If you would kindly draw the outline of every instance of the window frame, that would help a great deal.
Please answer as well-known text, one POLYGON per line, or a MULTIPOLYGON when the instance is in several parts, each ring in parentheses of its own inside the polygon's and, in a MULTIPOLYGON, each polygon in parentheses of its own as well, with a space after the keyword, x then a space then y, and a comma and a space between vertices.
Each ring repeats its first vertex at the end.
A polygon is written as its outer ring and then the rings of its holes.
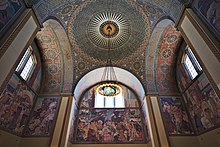
POLYGON ((186 71, 189 76, 191 80, 194 80, 197 76, 201 74, 203 70, 202 67, 197 59, 195 55, 191 49, 187 44, 185 48, 185 53, 184 53, 182 62, 186 71), (194 78, 193 74, 188 65, 186 62, 186 60, 187 56, 192 65, 195 70, 195 71, 197 74, 194 78))
POLYGON ((125 106, 125 102, 124 98, 122 94, 115 96, 104 96, 100 95, 97 91, 96 93, 95 100, 94 108, 96 109, 109 108, 127 108, 125 106), (113 104, 114 106, 109 107, 106 105, 107 101, 108 100, 105 100, 109 98, 111 98, 113 102, 113 104), (117 106, 117 100, 115 100, 119 98, 120 96, 122 100, 123 98, 123 106, 117 106), (96 101, 97 101, 99 100, 96 100, 100 98, 104 99, 103 100, 102 108, 100 105, 96 106, 96 101))
POLYGON ((15 71, 23 80, 27 81, 29 80, 31 76, 34 71, 35 68, 37 64, 37 62, 36 58, 34 54, 33 48, 30 45, 26 50, 19 62, 15 70, 15 71), (30 58, 31 58, 32 62, 32 66, 28 71, 26 76, 24 77, 21 75, 23 71, 24 71, 27 64, 30 58))

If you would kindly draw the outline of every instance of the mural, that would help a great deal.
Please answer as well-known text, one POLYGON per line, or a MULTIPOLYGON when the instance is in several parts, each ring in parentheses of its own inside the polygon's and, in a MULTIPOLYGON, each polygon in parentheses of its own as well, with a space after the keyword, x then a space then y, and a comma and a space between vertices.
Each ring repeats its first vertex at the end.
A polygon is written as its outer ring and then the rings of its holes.
POLYGON ((56 116, 58 109, 60 98, 44 97, 40 97, 39 99, 38 97, 36 104, 35 104, 33 112, 30 118, 31 118, 27 127, 25 131, 25 136, 48 136, 52 133, 56 116))
MULTIPOLYGON (((95 87, 90 88, 84 95, 82 99, 82 101, 80 107, 83 108, 94 108, 95 103, 95 99, 97 96, 97 94, 96 90, 98 86, 93 86, 95 87)), ((137 98, 133 92, 129 89, 126 87, 122 85, 120 85, 122 89, 122 96, 124 99, 125 108, 126 107, 139 107, 139 104, 137 98)))
POLYGON ((191 117, 196 129, 197 133, 201 133, 215 126, 219 123, 220 123, 220 100, 210 83, 205 74, 203 73, 186 91, 184 94, 186 101, 191 117))
POLYGON ((144 102, 142 106, 143 116, 145 128, 146 136, 146 140, 147 142, 150 141, 150 135, 149 128, 148 123, 149 125, 148 120, 149 122, 147 115, 148 114, 147 109, 147 103, 146 98, 144 98, 144 102))
POLYGON ((208 24, 214 28, 219 36, 220 38, 220 8, 219 10, 220 5, 220 1, 218 0, 195 0, 193 3, 193 8, 202 16, 203 20, 204 20, 209 23, 208 24))
POLYGON ((9 23, 10 22, 11 22, 16 19, 17 15, 19 14, 23 7, 23 4, 21 0, 1 0, 0 3, 0 34, 3 30, 5 26, 6 27, 9 23))
POLYGON ((32 87, 35 92, 38 92, 40 89, 41 80, 42 74, 42 69, 40 68, 34 81, 32 87))
POLYGON ((134 143, 146 143, 141 119, 140 110, 138 109, 81 109, 79 113, 78 126, 76 129, 76 133, 75 142, 78 143, 98 143, 96 142, 103 143, 127 143, 125 142, 134 143))
POLYGON ((76 123, 77 109, 77 107, 75 103, 75 99, 73 98, 74 99, 73 106, 72 119, 71 118, 70 130, 69 137, 68 141, 73 144, 74 142, 74 136, 75 132, 74 131, 74 127, 76 123))
POLYGON ((33 105, 35 95, 31 90, 31 89, 26 86, 19 78, 16 74, 13 74, 13 75, 6 86, 6 87, 0 97, 0 126, 4 129, 14 133, 18 135, 21 135, 25 126, 32 107, 33 105))
POLYGON ((166 127, 168 131, 169 135, 185 135, 194 134, 192 127, 192 125, 186 112, 186 110, 184 106, 184 102, 181 97, 163 96, 162 95, 159 99, 160 104, 163 118, 165 122, 166 127))

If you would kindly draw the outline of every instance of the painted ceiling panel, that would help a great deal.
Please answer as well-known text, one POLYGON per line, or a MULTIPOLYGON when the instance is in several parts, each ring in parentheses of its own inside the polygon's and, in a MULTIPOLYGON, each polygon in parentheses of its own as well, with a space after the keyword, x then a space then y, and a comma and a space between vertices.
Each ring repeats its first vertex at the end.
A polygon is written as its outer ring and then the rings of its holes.
POLYGON ((35 4, 34 8, 41 22, 43 22, 49 18, 55 18, 63 27, 67 35, 71 45, 72 54, 74 69, 74 85, 88 72, 94 69, 105 66, 105 62, 107 58, 111 58, 113 61, 113 65, 127 70, 136 76, 141 81, 145 84, 145 66, 146 50, 152 33, 154 28, 159 21, 164 18, 170 18, 174 20, 177 20, 183 7, 183 4, 187 2, 183 0, 114 0, 53 0, 55 1, 47 0, 42 0, 35 4), (108 33, 108 28, 112 29, 109 35, 108 33))

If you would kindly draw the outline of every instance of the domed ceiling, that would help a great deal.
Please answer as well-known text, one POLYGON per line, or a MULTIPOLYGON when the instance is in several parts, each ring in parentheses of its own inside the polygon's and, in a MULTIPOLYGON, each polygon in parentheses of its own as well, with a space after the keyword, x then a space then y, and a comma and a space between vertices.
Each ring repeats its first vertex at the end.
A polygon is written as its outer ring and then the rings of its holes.
POLYGON ((161 19, 170 17, 175 21, 179 16, 185 0, 52 0, 40 0, 34 7, 35 11, 40 21, 44 22, 48 19, 53 18, 58 21, 62 25, 68 36, 69 41, 71 45, 74 70, 74 83, 76 84, 79 79, 88 72, 96 68, 105 66, 106 59, 110 57, 113 61, 113 65, 125 69, 129 71, 139 78, 139 80, 144 81, 145 75, 145 50, 146 50, 154 27, 161 19))
POLYGON ((150 36, 150 23, 147 16, 139 6, 131 1, 119 0, 115 1, 115 0, 99 0, 97 1, 87 2, 83 4, 82 8, 75 11, 71 14, 67 27, 68 36, 72 45, 77 53, 86 60, 94 59, 90 61, 106 61, 109 55, 113 60, 121 62, 127 62, 137 56, 141 54, 145 49, 150 36), (117 4, 120 3, 120 5, 117 4))

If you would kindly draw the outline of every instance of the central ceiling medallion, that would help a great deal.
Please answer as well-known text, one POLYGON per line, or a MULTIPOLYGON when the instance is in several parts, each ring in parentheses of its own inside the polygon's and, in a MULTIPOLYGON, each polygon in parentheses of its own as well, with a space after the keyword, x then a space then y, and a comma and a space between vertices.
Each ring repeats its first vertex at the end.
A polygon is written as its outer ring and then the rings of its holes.
POLYGON ((142 54, 146 49, 150 36, 150 22, 147 15, 144 12, 142 8, 136 2, 129 0, 91 0, 86 1, 77 7, 77 9, 73 11, 67 24, 67 34, 73 49, 80 57, 89 62, 98 63, 103 64, 106 59, 108 59, 108 54, 105 52, 109 52, 111 58, 114 63, 127 63, 134 60, 134 59, 142 54), (110 53, 108 50, 110 49, 110 53))
POLYGON ((99 29, 99 30, 102 35, 103 36, 107 38, 111 38, 115 37, 118 33, 119 32, 119 28, 117 24, 115 22, 111 21, 106 21, 102 23, 99 29))
POLYGON ((129 39, 131 30, 129 21, 128 20, 125 16, 116 12, 109 11, 107 12, 103 12, 95 14, 90 20, 88 24, 88 28, 87 33, 88 31, 88 36, 91 42, 97 46, 102 50, 108 50, 108 45, 111 47, 111 50, 117 50, 119 47, 124 45, 129 39), (108 44, 107 42, 108 42, 108 38, 111 38, 108 44))

